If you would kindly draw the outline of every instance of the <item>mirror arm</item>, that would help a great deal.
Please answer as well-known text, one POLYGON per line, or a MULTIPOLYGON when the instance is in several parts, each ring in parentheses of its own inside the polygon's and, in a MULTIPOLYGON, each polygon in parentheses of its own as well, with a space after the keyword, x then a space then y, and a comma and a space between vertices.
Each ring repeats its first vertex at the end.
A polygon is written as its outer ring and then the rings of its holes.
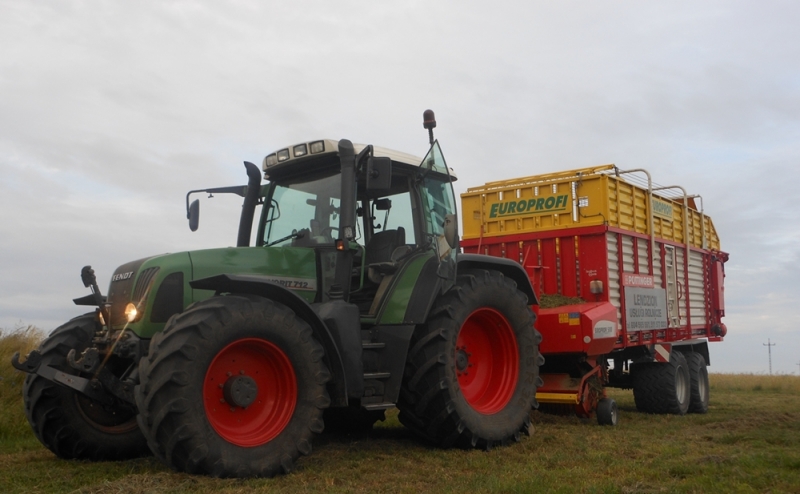
POLYGON ((363 159, 368 156, 372 156, 373 151, 373 147, 371 144, 364 147, 361 152, 358 153, 355 159, 355 166, 357 170, 363 159))

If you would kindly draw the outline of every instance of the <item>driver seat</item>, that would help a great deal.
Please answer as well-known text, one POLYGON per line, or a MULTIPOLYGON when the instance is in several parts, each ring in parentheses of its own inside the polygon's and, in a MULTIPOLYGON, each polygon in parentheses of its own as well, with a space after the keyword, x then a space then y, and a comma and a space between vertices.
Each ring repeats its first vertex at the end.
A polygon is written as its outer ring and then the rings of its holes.
POLYGON ((399 227, 395 230, 387 230, 379 232, 373 235, 365 247, 365 263, 367 267, 367 276, 370 281, 375 284, 379 284, 385 275, 394 272, 397 267, 396 259, 400 256, 395 252, 401 248, 408 248, 405 244, 405 228, 399 227))

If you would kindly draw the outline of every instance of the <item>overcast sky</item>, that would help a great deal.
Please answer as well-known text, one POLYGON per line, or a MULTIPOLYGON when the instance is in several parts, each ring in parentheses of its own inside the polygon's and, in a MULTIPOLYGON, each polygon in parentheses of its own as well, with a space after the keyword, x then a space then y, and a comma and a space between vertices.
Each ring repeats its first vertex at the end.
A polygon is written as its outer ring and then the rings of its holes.
POLYGON ((692 194, 701 194, 731 260, 726 264, 727 341, 711 345, 712 372, 768 372, 767 340, 771 340, 773 372, 799 374, 800 338, 797 309, 800 304, 800 222, 798 214, 800 171, 800 3, 789 1, 626 2, 622 1, 483 1, 101 2, 0 0, 0 329, 32 324, 48 331, 86 309, 72 305, 71 299, 88 293, 80 281, 80 267, 91 263, 105 292, 112 271, 123 262, 159 253, 235 244, 240 198, 203 200, 200 231, 191 234, 186 224, 184 198, 189 189, 245 183, 244 159, 259 164, 265 155, 285 145, 320 138, 346 138, 421 155, 427 150, 427 136, 420 122, 423 109, 436 110, 437 133, 449 165, 459 173, 457 192, 486 181, 612 163, 624 168, 648 168, 657 183, 682 185, 692 194))

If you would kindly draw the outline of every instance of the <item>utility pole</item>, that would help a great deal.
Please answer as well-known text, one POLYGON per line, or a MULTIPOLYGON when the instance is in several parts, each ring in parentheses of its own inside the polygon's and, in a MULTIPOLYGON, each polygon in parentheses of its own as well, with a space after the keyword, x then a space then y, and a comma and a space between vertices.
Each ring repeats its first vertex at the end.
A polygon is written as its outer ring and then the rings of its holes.
POLYGON ((769 371, 770 375, 772 375, 772 371, 771 354, 771 347, 777 345, 771 343, 769 337, 768 339, 768 343, 762 345, 768 347, 769 359, 769 371))

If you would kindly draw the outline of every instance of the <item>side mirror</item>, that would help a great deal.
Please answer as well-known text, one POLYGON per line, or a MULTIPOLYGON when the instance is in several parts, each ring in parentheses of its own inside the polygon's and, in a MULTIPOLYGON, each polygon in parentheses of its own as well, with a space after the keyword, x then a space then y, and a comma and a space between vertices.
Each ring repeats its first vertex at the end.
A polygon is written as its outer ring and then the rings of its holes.
POLYGON ((457 219, 456 214, 446 214, 444 224, 444 232, 443 234, 447 243, 451 249, 455 249, 457 246, 457 219))
POLYGON ((392 170, 391 159, 387 157, 374 157, 370 156, 367 165, 367 176, 366 187, 368 191, 388 191, 391 187, 391 180, 392 170))
POLYGON ((189 220, 189 226, 191 231, 193 232, 197 230, 199 225, 199 200, 195 199, 191 204, 188 209, 187 216, 189 220))

